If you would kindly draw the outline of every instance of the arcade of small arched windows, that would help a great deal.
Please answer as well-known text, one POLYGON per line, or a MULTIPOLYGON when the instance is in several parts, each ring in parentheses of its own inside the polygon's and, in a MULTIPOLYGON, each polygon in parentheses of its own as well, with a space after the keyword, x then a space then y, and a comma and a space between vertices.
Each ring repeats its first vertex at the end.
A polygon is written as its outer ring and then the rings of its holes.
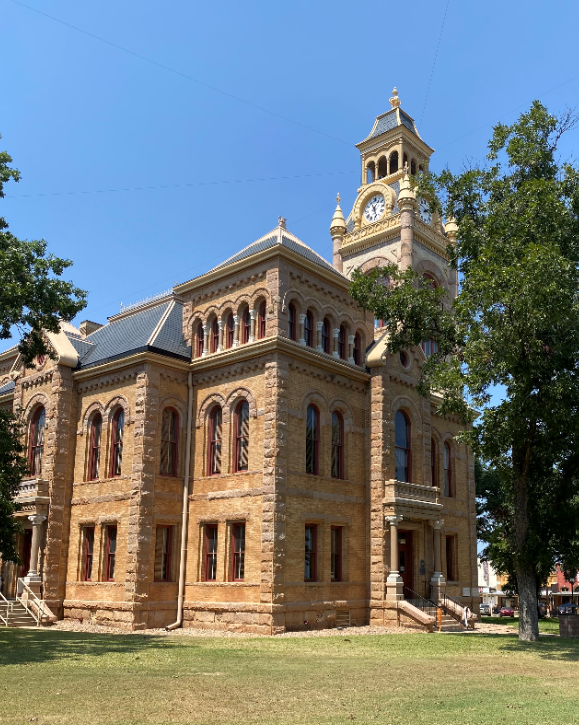
POLYGON ((305 346, 355 365, 363 366, 365 357, 365 335, 361 329, 357 329, 349 322, 345 320, 338 320, 334 316, 307 305, 301 306, 297 300, 291 300, 287 307, 288 320, 287 325, 287 337, 305 346))
POLYGON ((196 318, 193 323, 193 357, 198 358, 214 353, 237 347, 266 337, 267 323, 267 301, 262 294, 254 301, 246 299, 234 306, 230 304, 224 305, 221 310, 213 310, 206 314, 204 318, 196 318))
POLYGON ((424 171, 424 167, 414 158, 409 159, 407 153, 403 153, 402 166, 400 162, 399 152, 395 150, 388 155, 383 155, 376 159, 370 160, 366 165, 366 182, 368 184, 397 172, 401 168, 405 168, 408 164, 408 169, 411 174, 415 175, 424 171))
POLYGON ((250 457, 250 418, 255 416, 253 395, 244 394, 242 390, 239 395, 230 396, 228 400, 218 399, 209 403, 206 407, 204 418, 206 426, 205 463, 204 467, 205 475, 210 476, 232 473, 241 473, 249 471, 250 457))

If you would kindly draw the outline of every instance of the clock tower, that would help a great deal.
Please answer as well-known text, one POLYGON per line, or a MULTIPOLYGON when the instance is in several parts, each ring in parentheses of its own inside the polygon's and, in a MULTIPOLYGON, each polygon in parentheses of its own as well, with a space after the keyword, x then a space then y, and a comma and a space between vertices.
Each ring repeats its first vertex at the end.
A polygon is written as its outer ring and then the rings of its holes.
POLYGON ((376 118, 369 136, 357 145, 361 158, 361 182, 354 205, 348 217, 344 219, 339 201, 330 228, 334 244, 333 265, 349 278, 356 267, 366 271, 376 266, 394 263, 405 269, 411 266, 447 289, 452 299, 456 294, 456 274, 449 266, 446 251, 447 244, 453 241, 457 227, 452 221, 444 227, 439 214, 431 214, 427 200, 417 198, 410 181, 410 177, 427 170, 433 150, 420 137, 413 118, 403 111, 397 91, 395 87, 390 101, 391 109, 376 118))

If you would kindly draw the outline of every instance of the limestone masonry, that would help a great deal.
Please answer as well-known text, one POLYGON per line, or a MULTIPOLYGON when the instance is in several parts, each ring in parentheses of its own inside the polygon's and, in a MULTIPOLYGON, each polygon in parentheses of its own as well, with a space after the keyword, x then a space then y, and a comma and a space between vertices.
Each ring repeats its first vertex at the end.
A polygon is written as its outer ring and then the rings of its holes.
POLYGON ((349 277, 357 266, 365 271, 388 262, 418 270, 434 285, 446 288, 448 303, 457 293, 457 279, 445 252, 456 236, 456 224, 444 224, 413 191, 408 176, 426 169, 433 150, 423 142, 394 91, 389 112, 378 117, 369 136, 359 144, 363 179, 352 211, 345 219, 338 203, 330 228, 334 249, 332 265, 287 230, 285 221, 215 269, 174 287, 170 293, 112 316, 104 326, 86 321, 78 329, 64 322, 60 334, 46 336, 54 354, 25 369, 15 347, 0 355, 0 405, 21 411, 25 419, 31 472, 18 494, 25 533, 19 538, 23 565, 2 562, 2 593, 10 599, 25 582, 41 596, 56 618, 79 618, 134 629, 172 625, 265 633, 389 621, 424 626, 426 617, 411 602, 446 595, 478 612, 474 470, 472 451, 455 440, 460 421, 437 415, 438 398, 422 399, 415 390, 421 369, 432 349, 432 341, 398 355, 389 355, 382 327, 349 296, 349 277))

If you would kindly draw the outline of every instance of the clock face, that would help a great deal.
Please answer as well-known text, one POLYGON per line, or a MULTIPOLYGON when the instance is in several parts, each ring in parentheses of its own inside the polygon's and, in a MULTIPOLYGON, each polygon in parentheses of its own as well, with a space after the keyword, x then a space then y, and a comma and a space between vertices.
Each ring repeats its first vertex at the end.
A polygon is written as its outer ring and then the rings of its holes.
POLYGON ((375 222, 384 214, 385 208, 385 200, 383 196, 379 195, 374 195, 367 203, 364 210, 364 218, 369 222, 375 222))
POLYGON ((422 198, 420 202, 419 216, 422 222, 426 224, 430 224, 432 220, 432 214, 430 213, 428 200, 422 198))

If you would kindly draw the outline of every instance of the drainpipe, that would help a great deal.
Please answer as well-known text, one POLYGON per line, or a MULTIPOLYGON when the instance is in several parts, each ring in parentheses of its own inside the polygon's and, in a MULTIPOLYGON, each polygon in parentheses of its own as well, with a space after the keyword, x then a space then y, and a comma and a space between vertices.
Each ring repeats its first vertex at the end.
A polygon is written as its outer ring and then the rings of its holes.
POLYGON ((185 583, 187 552, 189 501, 189 487, 191 456, 192 421, 193 405, 193 394, 192 373, 188 372, 188 400, 186 445, 185 469, 183 483, 182 518, 181 545, 178 590, 177 613, 177 618, 175 622, 164 628, 167 630, 173 630, 182 626, 183 618, 183 610, 185 591, 185 583))

